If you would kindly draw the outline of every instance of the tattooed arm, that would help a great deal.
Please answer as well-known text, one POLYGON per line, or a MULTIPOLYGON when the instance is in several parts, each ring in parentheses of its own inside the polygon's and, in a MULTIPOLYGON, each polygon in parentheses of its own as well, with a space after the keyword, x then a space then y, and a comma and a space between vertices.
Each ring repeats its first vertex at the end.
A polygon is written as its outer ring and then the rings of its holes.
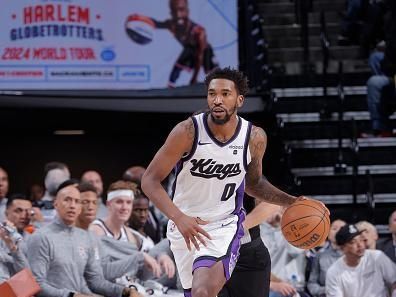
POLYGON ((297 197, 288 194, 273 186, 262 174, 262 160, 265 152, 267 141, 267 137, 263 129, 255 126, 253 126, 250 138, 249 145, 251 155, 251 159, 246 176, 246 193, 255 198, 272 204, 276 204, 282 206, 288 206, 297 200, 297 197))
POLYGON ((176 224, 180 232, 182 233, 188 247, 190 250, 190 241, 199 249, 197 240, 204 242, 203 238, 200 234, 210 238, 206 231, 204 231, 198 224, 205 224, 206 222, 186 215, 175 205, 160 183, 166 178, 177 163, 186 152, 191 151, 195 133, 193 121, 189 118, 175 126, 171 132, 163 145, 156 154, 143 175, 142 182, 142 190, 153 203, 159 209, 172 221, 176 224))

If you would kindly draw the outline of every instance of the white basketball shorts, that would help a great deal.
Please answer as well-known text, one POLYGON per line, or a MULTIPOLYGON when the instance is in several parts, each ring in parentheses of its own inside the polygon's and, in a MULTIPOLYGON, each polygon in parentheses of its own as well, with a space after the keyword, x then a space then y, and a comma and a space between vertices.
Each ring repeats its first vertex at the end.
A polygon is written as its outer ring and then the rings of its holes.
POLYGON ((182 235, 178 230, 175 224, 171 221, 168 222, 167 231, 167 237, 170 241, 170 247, 173 253, 183 289, 187 291, 191 290, 192 284, 192 278, 194 270, 200 267, 210 267, 219 261, 222 261, 225 277, 227 280, 230 278, 239 256, 240 240, 244 234, 242 223, 245 217, 244 210, 237 214, 233 214, 224 219, 208 223, 207 225, 200 225, 205 231, 209 233, 212 239, 210 240, 203 236, 207 244, 206 248, 201 242, 198 251, 191 242, 191 251, 189 251, 182 235))

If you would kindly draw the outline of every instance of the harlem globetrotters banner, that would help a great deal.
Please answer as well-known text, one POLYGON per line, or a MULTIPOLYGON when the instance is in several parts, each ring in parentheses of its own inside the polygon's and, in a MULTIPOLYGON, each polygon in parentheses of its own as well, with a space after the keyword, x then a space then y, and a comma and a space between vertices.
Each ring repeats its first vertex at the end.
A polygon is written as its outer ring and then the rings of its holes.
POLYGON ((206 73, 217 66, 227 66, 238 67, 238 55, 237 0, 13 0, 0 0, 0 90, 49 89, 148 89, 180 86, 202 81, 206 73))

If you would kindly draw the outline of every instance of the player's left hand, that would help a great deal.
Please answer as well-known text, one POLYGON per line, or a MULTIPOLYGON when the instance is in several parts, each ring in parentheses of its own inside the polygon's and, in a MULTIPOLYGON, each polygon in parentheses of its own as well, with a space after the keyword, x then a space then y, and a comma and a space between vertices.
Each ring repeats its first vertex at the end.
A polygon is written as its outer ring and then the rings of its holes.
POLYGON ((314 201, 321 205, 325 210, 326 211, 328 216, 330 216, 330 212, 329 210, 324 203, 318 200, 314 199, 304 196, 299 196, 296 201, 296 202, 298 201, 309 200, 314 201))
POLYGON ((172 278, 174 276, 175 272, 175 265, 172 259, 166 254, 161 254, 158 258, 157 260, 163 271, 164 271, 168 278, 172 278))

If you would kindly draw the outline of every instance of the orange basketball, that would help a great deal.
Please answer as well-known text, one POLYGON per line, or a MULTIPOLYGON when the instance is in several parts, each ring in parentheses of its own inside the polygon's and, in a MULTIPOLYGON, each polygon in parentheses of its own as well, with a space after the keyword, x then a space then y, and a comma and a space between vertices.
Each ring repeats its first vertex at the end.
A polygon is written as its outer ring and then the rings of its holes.
POLYGON ((325 208, 318 202, 313 200, 302 200, 294 203, 286 209, 282 217, 281 222, 282 233, 288 242, 294 246, 303 249, 310 249, 318 246, 326 240, 330 229, 330 220, 325 208))

